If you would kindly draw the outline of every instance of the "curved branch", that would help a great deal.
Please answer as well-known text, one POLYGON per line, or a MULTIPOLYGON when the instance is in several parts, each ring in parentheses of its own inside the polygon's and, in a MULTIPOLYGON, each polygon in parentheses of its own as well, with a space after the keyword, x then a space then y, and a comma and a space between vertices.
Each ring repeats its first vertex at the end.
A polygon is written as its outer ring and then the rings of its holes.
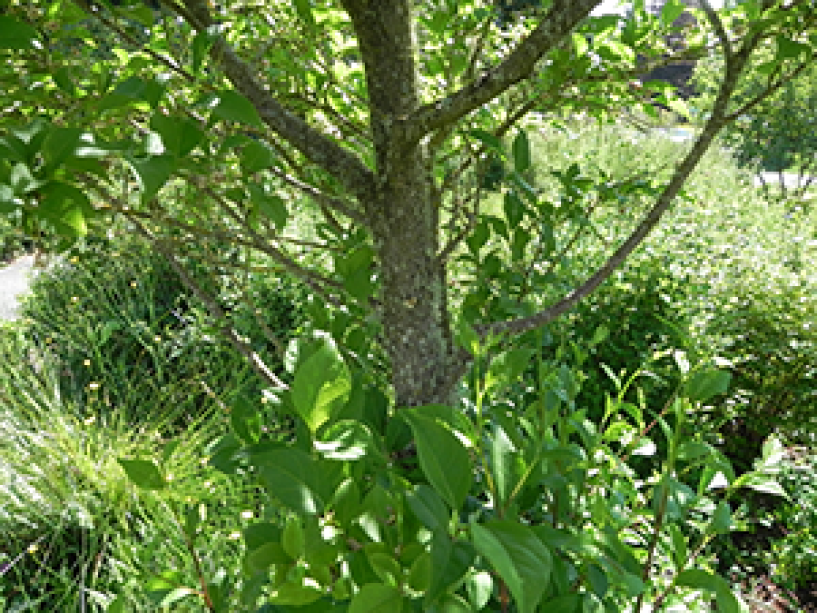
POLYGON ((709 148, 718 132, 727 122, 727 108, 731 97, 736 89, 739 77, 747 62, 752 49, 751 44, 737 53, 732 55, 727 62, 726 73, 714 105, 712 114, 692 148, 680 163, 671 179, 659 197, 656 203, 633 232, 609 258, 606 263, 598 269, 583 283, 566 296, 547 308, 531 316, 517 319, 478 326, 477 331, 483 336, 507 334, 520 334, 546 324, 568 311, 605 281, 632 253, 644 240, 662 218, 704 154, 709 148))
POLYGON ((529 76, 533 71, 538 60, 562 41, 599 4, 600 0, 556 0, 537 28, 526 37, 503 62, 463 88, 443 99, 424 105, 403 121, 405 138, 410 142, 416 142, 429 133, 454 122, 495 98, 512 86, 529 76))
MULTIPOLYGON (((219 36, 214 42, 210 51, 211 57, 222 66, 226 76, 235 88, 253 104, 261 119, 269 128, 287 141, 313 163, 327 171, 354 195, 364 201, 375 190, 374 174, 358 156, 338 144, 289 111, 259 83, 248 64, 240 58, 223 37, 219 36)), ((206 0, 183 0, 193 27, 202 31, 214 24, 206 0)))

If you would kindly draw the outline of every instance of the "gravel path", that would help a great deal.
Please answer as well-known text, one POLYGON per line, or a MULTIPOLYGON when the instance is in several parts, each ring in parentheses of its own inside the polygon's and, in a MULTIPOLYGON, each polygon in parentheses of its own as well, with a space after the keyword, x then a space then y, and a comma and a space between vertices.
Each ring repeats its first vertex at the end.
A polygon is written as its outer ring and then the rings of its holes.
POLYGON ((33 271, 34 255, 25 255, 15 260, 7 266, 0 268, 0 321, 16 319, 17 314, 18 298, 28 290, 30 281, 33 271))

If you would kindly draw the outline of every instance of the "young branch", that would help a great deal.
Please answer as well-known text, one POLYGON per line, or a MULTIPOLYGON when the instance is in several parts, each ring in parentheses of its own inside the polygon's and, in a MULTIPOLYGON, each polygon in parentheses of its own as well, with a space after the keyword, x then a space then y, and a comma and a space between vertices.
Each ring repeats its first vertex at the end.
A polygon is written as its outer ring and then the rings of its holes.
POLYGON ((162 240, 156 237, 138 220, 131 218, 131 223, 133 223, 139 233, 154 245, 158 251, 164 255, 185 286, 206 305, 212 316, 221 324, 220 329, 227 339, 248 361, 259 376, 278 389, 288 389, 287 385, 274 373, 248 343, 244 342, 235 330, 230 326, 227 314, 214 297, 209 295, 187 272, 173 252, 162 240))
POLYGON ((447 97, 424 105, 404 120, 404 133, 407 140, 416 142, 426 135, 456 121, 495 98, 515 84, 530 76, 538 60, 567 37, 580 22, 585 19, 600 2, 599 0, 555 0, 551 8, 536 29, 532 32, 496 67, 447 97))
MULTIPOLYGON (((374 190, 375 186, 373 173, 360 158, 311 126, 306 122, 290 112, 259 83, 249 66, 220 35, 211 46, 210 55, 223 69, 226 76, 236 89, 252 103, 264 123, 274 132, 287 141, 313 163, 328 172, 353 194, 361 199, 366 199, 374 190)), ((183 0, 191 21, 191 25, 200 31, 215 25, 206 0, 183 0)))
POLYGON ((520 334, 546 324, 569 310, 598 287, 622 264, 643 241, 659 222, 704 154, 712 144, 716 135, 727 122, 727 106, 737 86, 738 79, 747 62, 752 50, 752 45, 748 45, 726 61, 726 72, 710 117, 691 150, 679 164, 671 179, 658 198, 656 203, 633 232, 598 270, 593 273, 587 280, 562 299, 532 316, 480 326, 476 329, 482 336, 509 334, 520 334))

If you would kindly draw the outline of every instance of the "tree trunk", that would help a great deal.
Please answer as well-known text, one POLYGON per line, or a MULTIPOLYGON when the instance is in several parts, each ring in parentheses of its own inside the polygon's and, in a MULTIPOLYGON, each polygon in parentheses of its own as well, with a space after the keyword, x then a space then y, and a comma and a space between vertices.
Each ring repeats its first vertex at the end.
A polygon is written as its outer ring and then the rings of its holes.
POLYGON ((385 350, 391 361, 391 376, 398 406, 412 406, 445 401, 448 395, 444 382, 450 359, 448 320, 445 304, 445 272, 437 257, 439 247, 438 218, 430 165, 423 144, 411 141, 405 134, 404 120, 420 106, 416 59, 417 49, 410 1, 405 0, 345 0, 344 5, 352 19, 365 66, 371 113, 370 124, 376 155, 376 192, 364 204, 379 260, 382 292, 382 320, 385 350))

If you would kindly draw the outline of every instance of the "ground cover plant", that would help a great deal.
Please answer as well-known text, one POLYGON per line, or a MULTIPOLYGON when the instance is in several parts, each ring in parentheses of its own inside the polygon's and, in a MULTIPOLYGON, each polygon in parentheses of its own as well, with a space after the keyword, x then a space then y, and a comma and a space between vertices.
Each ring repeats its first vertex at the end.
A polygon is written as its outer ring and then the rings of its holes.
MULTIPOLYGON (((64 235, 109 227, 113 213, 151 242, 267 384, 266 397, 278 416, 271 432, 260 400, 230 405, 232 431, 203 455, 224 473, 255 478, 266 492, 265 520, 246 528, 244 577, 226 593, 215 569, 202 569, 195 588, 167 574, 146 582, 146 589, 166 605, 188 598, 209 610, 229 610, 234 593, 246 609, 379 610, 618 610, 688 606, 736 611, 740 605, 707 553, 707 544, 734 525, 733 496, 744 487, 784 493, 774 479, 782 445, 770 437, 755 468, 740 475, 699 430, 696 419, 709 401, 727 392, 730 375, 707 356, 671 350, 678 382, 660 407, 626 397, 634 381, 621 378, 616 393, 595 400, 595 416, 577 402, 589 353, 605 338, 603 328, 583 345, 542 331, 608 279, 657 226, 720 131, 809 65, 815 14, 809 2, 748 2, 716 12, 705 2, 685 33, 685 54, 722 53, 725 66, 716 97, 694 141, 678 162, 653 177, 595 178, 574 163, 556 174, 556 195, 531 183, 532 138, 521 120, 534 109, 557 121, 578 112, 602 120, 624 105, 682 107, 665 85, 633 83, 636 75, 673 54, 664 42, 683 6, 671 1, 655 16, 638 6, 625 18, 588 16, 598 1, 525 3, 512 23, 489 2, 271 2, 263 7, 190 1, 141 4, 19 3, 2 19, 8 116, 2 121, 2 206, 64 235), (227 263, 252 270, 256 251, 272 262, 271 274, 296 273, 312 291, 304 329, 280 357, 289 375, 282 377, 231 323, 221 295, 187 268, 187 250, 208 241, 226 246, 217 253, 227 263), (755 98, 733 102, 733 93, 755 50, 770 44, 777 50, 766 88, 755 98), (637 216, 608 235, 599 229, 597 212, 632 204, 637 216), (307 197, 318 220, 309 235, 293 234, 296 194, 307 197), (590 234, 603 249, 571 253, 590 234), (500 192, 501 215, 486 202, 500 192)), ((117 464, 145 491, 173 492, 162 459, 122 455, 117 464)), ((125 595, 109 608, 128 608, 125 595)))

